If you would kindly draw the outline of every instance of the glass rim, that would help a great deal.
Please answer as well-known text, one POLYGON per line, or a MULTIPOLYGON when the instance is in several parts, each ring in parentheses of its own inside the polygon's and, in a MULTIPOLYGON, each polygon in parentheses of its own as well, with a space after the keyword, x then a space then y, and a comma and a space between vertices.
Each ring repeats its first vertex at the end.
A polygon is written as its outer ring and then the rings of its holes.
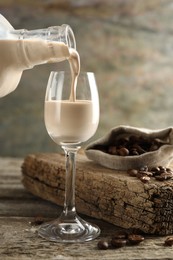
MULTIPOLYGON (((50 74, 70 74, 71 76, 71 71, 67 71, 69 70, 65 71, 51 71, 50 74)), ((95 72, 89 71, 80 71, 79 76, 82 75, 84 75, 93 74, 94 76, 95 72)))

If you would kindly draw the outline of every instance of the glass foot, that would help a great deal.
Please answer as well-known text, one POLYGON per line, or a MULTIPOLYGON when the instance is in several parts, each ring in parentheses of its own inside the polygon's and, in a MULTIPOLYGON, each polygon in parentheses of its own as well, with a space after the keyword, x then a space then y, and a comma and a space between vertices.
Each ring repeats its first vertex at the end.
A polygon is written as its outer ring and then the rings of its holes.
POLYGON ((65 220, 61 219, 61 217, 51 222, 42 224, 38 230, 38 235, 47 240, 55 242, 64 242, 68 243, 79 242, 83 242, 92 240, 99 236, 100 232, 100 231, 99 227, 93 224, 87 222, 82 219, 78 216, 76 216, 74 220, 70 221, 65 220))

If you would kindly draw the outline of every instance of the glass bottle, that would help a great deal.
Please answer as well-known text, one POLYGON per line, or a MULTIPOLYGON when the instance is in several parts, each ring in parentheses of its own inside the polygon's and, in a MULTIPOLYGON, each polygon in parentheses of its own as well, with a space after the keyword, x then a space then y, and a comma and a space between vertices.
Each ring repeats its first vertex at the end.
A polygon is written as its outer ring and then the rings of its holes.
POLYGON ((76 44, 74 35, 72 30, 70 26, 65 24, 58 26, 49 27, 44 29, 29 30, 23 29, 19 30, 15 30, 7 20, 0 14, 0 97, 7 95, 15 89, 20 81, 22 74, 24 70, 33 68, 34 66, 46 63, 52 63, 64 61, 70 57, 70 48, 76 49, 76 44))

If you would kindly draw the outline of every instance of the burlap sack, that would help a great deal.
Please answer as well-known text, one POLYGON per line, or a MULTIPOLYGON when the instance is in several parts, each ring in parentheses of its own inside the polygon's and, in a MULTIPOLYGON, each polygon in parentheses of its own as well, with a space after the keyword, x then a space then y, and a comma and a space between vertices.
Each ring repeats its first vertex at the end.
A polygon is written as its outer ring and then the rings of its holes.
POLYGON ((146 165, 149 167, 159 166, 160 165, 164 166, 168 166, 170 162, 173 158, 173 128, 171 127, 163 129, 157 130, 153 130, 141 128, 137 128, 128 126, 123 126, 123 125, 111 129, 106 135, 99 139, 91 143, 86 147, 85 152, 87 157, 92 160, 99 164, 112 169, 123 170, 127 170, 133 168, 137 169, 146 165), (112 155, 105 152, 101 147, 107 146, 112 144, 116 139, 129 136, 134 135, 141 136, 152 139, 157 138, 161 139, 165 143, 160 148, 155 151, 151 151, 140 155, 126 156, 112 155))

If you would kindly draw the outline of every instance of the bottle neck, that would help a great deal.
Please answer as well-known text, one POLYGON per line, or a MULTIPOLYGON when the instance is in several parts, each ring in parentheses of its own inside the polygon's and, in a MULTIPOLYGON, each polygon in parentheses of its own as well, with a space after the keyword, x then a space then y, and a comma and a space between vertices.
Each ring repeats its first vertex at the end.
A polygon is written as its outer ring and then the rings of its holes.
POLYGON ((69 25, 64 24, 60 26, 56 26, 45 28, 47 29, 28 30, 24 29, 18 30, 9 30, 7 38, 8 38, 24 40, 24 39, 28 39, 32 40, 37 39, 48 41, 52 41, 64 43, 66 45, 70 48, 76 49, 76 43, 73 31, 69 25))
POLYGON ((68 59, 70 55, 70 48, 76 49, 76 45, 75 38, 72 30, 70 26, 66 25, 61 26, 57 26, 51 27, 45 29, 31 30, 21 29, 23 30, 12 30, 8 31, 7 36, 8 39, 13 39, 17 41, 18 47, 18 51, 21 58, 21 64, 23 69, 28 69, 33 67, 36 65, 43 64, 49 62, 51 63, 58 62, 68 59))

